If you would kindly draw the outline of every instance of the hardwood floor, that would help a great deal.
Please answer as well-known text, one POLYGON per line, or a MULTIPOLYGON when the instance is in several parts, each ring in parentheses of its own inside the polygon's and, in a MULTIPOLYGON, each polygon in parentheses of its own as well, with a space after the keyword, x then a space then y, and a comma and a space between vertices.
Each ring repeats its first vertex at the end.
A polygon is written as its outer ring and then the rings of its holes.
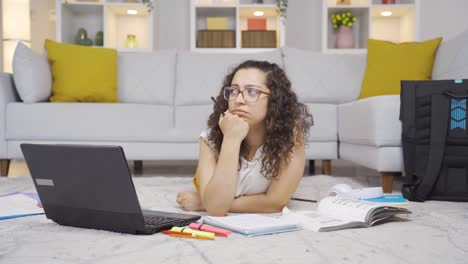
POLYGON ((25 176, 29 176, 30 174, 29 170, 25 162, 21 160, 11 160, 8 175, 10 177, 25 176))

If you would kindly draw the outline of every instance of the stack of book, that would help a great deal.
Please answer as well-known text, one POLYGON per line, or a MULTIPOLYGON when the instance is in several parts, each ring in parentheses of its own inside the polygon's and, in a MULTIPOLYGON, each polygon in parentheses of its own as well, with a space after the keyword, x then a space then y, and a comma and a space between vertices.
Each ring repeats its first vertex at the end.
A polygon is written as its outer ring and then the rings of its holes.
POLYGON ((197 48, 235 48, 235 31, 228 29, 228 17, 206 17, 206 30, 198 30, 197 35, 197 48))
POLYGON ((265 18, 247 18, 247 30, 242 32, 242 48, 277 48, 276 35, 277 35, 275 30, 267 30, 267 22, 265 18))

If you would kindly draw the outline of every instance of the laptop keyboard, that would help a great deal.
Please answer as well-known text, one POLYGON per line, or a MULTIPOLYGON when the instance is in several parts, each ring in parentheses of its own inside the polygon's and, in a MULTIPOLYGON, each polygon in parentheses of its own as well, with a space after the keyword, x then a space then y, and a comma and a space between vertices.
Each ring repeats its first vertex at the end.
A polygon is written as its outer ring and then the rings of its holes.
POLYGON ((166 230, 170 229, 174 226, 185 226, 191 223, 196 221, 196 219, 184 219, 172 218, 160 216, 153 216, 143 215, 145 223, 145 230, 147 234, 152 234, 166 230))
POLYGON ((177 219, 164 217, 162 216, 149 216, 145 215, 143 216, 144 218, 145 224, 148 225, 158 226, 162 224, 166 224, 169 223, 174 222, 179 219, 177 219))

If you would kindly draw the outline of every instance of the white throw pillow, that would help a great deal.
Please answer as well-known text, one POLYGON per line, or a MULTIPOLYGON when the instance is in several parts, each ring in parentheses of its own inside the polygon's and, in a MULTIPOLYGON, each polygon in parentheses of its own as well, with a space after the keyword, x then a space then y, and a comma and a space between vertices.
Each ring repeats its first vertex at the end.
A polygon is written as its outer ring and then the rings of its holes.
POLYGON ((13 74, 15 86, 22 101, 26 103, 33 103, 47 101, 51 94, 52 80, 49 63, 48 64, 47 56, 42 56, 36 53, 28 47, 20 42, 19 42, 15 50, 13 61, 13 74))
POLYGON ((437 53, 434 63, 432 77, 434 80, 455 79, 464 79, 468 78, 468 30, 464 31, 453 38, 442 42, 439 47, 437 53))

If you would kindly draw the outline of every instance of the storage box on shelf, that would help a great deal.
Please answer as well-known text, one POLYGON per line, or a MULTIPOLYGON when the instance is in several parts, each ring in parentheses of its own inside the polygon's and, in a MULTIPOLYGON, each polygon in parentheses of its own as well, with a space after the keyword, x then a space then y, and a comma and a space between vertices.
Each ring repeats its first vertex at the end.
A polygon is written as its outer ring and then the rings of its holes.
POLYGON ((276 5, 276 0, 264 0, 262 4, 256 4, 256 2, 251 0, 191 0, 191 50, 204 51, 247 51, 251 49, 253 51, 258 51, 262 48, 267 49, 278 48, 284 45, 284 24, 280 16, 279 10, 276 5), (265 24, 264 29, 256 28, 255 31, 248 32, 254 28, 249 28, 249 19, 263 19, 265 24), (210 26, 213 22, 217 20, 216 27, 210 26), (259 32, 260 29, 265 32, 259 32))
POLYGON ((241 48, 279 48, 280 46, 281 23, 279 14, 276 5, 272 4, 264 4, 260 6, 258 5, 240 5, 239 10, 240 15, 239 17, 241 34, 240 38, 241 44, 241 48), (265 22, 265 28, 261 30, 249 28, 249 20, 254 21, 260 18, 265 22), (255 16, 256 12, 261 12, 263 16, 255 16))
POLYGON ((197 48, 234 48, 236 45, 236 13, 237 11, 235 7, 200 7, 195 10, 195 14, 196 18, 194 27, 195 26, 197 34, 197 48))
POLYGON ((96 44, 96 35, 99 31, 103 32, 103 47, 114 48, 120 51, 149 51, 153 49, 153 40, 154 16, 155 10, 148 10, 147 6, 140 1, 114 0, 85 1, 81 0, 57 0, 57 40, 61 42, 75 44, 78 30, 83 27, 87 32, 87 36, 92 42, 92 46, 102 46, 96 44), (131 45, 133 48, 128 48, 127 41, 130 35, 135 36, 131 45))

